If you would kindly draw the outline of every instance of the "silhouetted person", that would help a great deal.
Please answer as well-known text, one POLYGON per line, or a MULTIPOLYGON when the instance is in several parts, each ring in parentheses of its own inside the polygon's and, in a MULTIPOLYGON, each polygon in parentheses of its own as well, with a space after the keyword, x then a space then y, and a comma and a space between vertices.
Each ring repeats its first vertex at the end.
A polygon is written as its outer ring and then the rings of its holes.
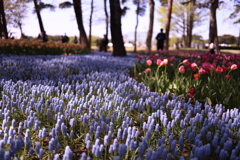
POLYGON ((37 38, 40 39, 42 39, 42 37, 41 33, 39 33, 37 38))
POLYGON ((214 42, 212 40, 209 45, 209 53, 214 54, 215 54, 215 49, 214 42))
POLYGON ((166 34, 162 32, 164 31, 163 30, 161 27, 160 32, 161 33, 158 33, 157 37, 156 35, 157 45, 157 50, 163 50, 164 46, 164 42, 166 38, 166 34))
POLYGON ((48 42, 48 37, 45 31, 43 31, 42 34, 42 38, 43 42, 48 42))
POLYGON ((74 41, 74 45, 75 44, 79 43, 78 42, 77 36, 75 36, 74 39, 73 43, 74 41))
POLYGON ((65 43, 64 36, 61 36, 61 39, 62 43, 65 43))
POLYGON ((108 42, 109 42, 107 37, 105 34, 102 40, 101 39, 100 47, 100 51, 108 52, 107 51, 108 42))
POLYGON ((62 42, 63 43, 65 43, 69 42, 69 38, 66 34, 66 32, 64 36, 61 36, 62 42))

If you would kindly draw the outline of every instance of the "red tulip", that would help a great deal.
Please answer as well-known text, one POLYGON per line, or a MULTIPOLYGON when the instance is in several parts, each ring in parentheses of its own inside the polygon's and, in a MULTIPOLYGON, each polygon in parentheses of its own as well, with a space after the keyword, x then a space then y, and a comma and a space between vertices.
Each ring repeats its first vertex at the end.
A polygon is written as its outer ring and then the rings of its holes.
POLYGON ((224 70, 220 67, 217 67, 215 71, 218 73, 222 73, 223 71, 224 70))
POLYGON ((224 78, 226 79, 230 79, 230 75, 225 75, 224 78))
POLYGON ((194 79, 199 79, 200 75, 199 77, 199 74, 195 74, 193 75, 194 79))

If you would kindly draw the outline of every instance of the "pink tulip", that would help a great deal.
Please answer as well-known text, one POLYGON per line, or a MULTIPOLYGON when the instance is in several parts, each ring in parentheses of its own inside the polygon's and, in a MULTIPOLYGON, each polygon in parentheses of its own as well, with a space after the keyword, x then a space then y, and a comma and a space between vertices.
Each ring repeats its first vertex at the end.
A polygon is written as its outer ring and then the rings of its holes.
POLYGON ((235 64, 234 64, 231 66, 231 70, 236 70, 237 69, 237 65, 235 64))
POLYGON ((168 59, 164 59, 160 64, 162 66, 164 66, 168 64, 168 59))
POLYGON ((180 73, 185 73, 185 69, 184 66, 180 66, 178 69, 180 73))
POLYGON ((203 69, 204 69, 208 71, 210 71, 213 66, 208 62, 204 62, 202 65, 203 69))
POLYGON ((152 64, 152 60, 148 60, 146 61, 147 65, 151 66, 152 64))
POLYGON ((184 61, 183 59, 183 64, 186 64, 190 62, 188 61, 190 60, 186 59, 184 61))
POLYGON ((162 60, 161 59, 157 59, 156 64, 159 65, 161 64, 162 60))
POLYGON ((196 63, 192 63, 191 66, 192 68, 196 68, 197 66, 197 64, 196 63))
POLYGON ((151 69, 150 68, 146 68, 148 69, 145 69, 145 71, 147 74, 150 73, 151 69))
POLYGON ((201 68, 199 70, 199 74, 207 74, 208 73, 205 69, 201 68))

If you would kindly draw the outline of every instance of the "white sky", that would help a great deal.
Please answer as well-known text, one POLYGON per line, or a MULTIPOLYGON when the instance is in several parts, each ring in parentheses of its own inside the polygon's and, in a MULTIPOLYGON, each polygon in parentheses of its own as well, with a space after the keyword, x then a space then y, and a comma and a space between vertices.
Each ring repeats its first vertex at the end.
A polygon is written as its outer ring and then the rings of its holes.
MULTIPOLYGON (((42 10, 41 14, 44 26, 45 29, 48 35, 62 35, 66 33, 69 36, 79 36, 77 25, 73 8, 63 9, 56 8, 55 11, 51 11, 48 9, 42 10)), ((232 1, 226 4, 228 9, 217 10, 218 35, 229 34, 233 35, 238 37, 239 33, 240 25, 234 25, 228 18, 231 11, 232 1)), ((105 27, 103 5, 103 1, 95 0, 95 11, 93 17, 92 35, 102 37, 105 32, 105 27)), ((122 19, 122 31, 123 35, 128 35, 134 32, 135 27, 136 23, 135 8, 136 7, 132 5, 132 1, 130 0, 127 5, 131 8, 128 10, 126 15, 122 19)), ((23 31, 25 35, 30 36, 36 37, 40 32, 38 21, 36 15, 32 13, 32 9, 29 9, 28 13, 28 17, 24 20, 23 31)), ((90 0, 85 0, 83 7, 83 15, 84 25, 87 35, 89 34, 89 26, 88 28, 89 20, 90 4, 90 0)), ((146 11, 145 16, 139 18, 138 32, 146 32, 147 34, 149 19, 149 12, 147 7, 146 11)), ((202 35, 204 39, 208 39, 208 34, 209 24, 208 19, 204 25, 198 27, 193 30, 194 34, 202 35)), ((155 12, 154 31, 154 35, 163 27, 157 20, 159 16, 157 12, 155 12)), ((13 32, 13 35, 17 35, 19 37, 20 33, 19 29, 9 28, 10 32, 13 32)), ((56 2, 62 2, 65 0, 51 0, 57 4, 56 2)), ((157 1, 155 7, 160 6, 159 2, 157 1)), ((32 8, 33 8, 33 4, 29 4, 32 8)), ((49 0, 48 3, 52 3, 49 0)), ((155 35, 152 36, 155 37, 155 35)))

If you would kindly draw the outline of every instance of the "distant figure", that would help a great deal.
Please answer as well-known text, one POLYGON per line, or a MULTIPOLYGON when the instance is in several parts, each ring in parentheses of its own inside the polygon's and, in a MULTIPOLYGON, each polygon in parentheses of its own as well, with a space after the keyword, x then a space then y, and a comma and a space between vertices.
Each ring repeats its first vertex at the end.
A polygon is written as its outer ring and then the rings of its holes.
POLYGON ((164 42, 166 38, 166 34, 162 32, 164 31, 163 30, 161 27, 160 32, 161 33, 158 33, 157 37, 156 35, 157 45, 157 50, 163 50, 164 46, 164 42))
POLYGON ((62 42, 63 43, 65 43, 69 42, 69 38, 66 34, 66 32, 64 36, 61 36, 62 42))
POLYGON ((43 31, 42 34, 42 38, 43 42, 48 42, 48 34, 47 36, 46 31, 43 31))
POLYGON ((214 54, 215 54, 215 49, 214 42, 212 40, 209 45, 209 53, 214 54))
POLYGON ((37 39, 42 39, 42 37, 41 33, 39 33, 37 39))
POLYGON ((77 36, 75 36, 74 39, 74 44, 77 44, 78 42, 77 36))
POLYGON ((62 43, 65 43, 64 36, 61 36, 61 39, 62 43))
POLYGON ((108 52, 107 51, 107 46, 109 41, 108 40, 107 36, 105 34, 104 36, 100 43, 100 51, 108 52))

